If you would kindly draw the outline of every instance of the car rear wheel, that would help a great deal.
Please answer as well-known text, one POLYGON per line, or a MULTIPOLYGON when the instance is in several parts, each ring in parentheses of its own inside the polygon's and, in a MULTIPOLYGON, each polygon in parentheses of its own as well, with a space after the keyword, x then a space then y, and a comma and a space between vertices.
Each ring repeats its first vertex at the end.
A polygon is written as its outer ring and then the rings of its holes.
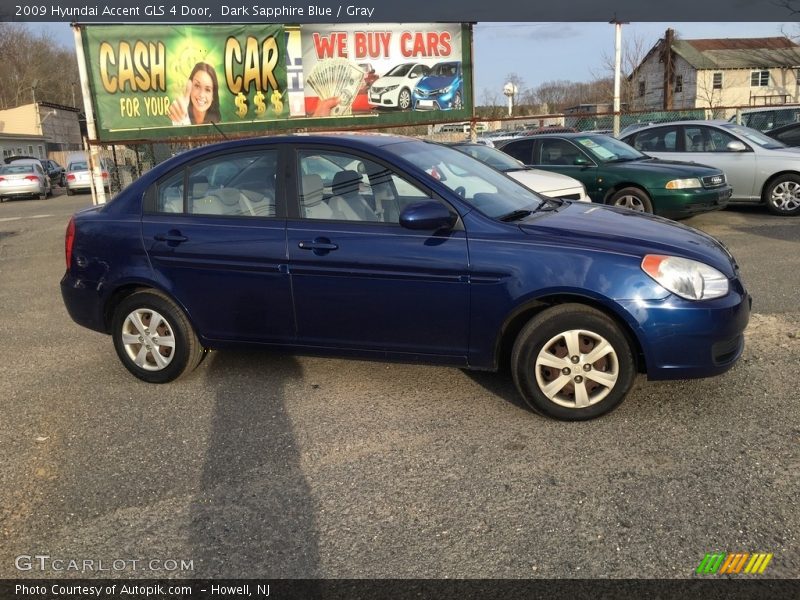
POLYGON ((456 92, 456 94, 453 100, 452 107, 455 110, 459 110, 463 107, 462 104, 462 97, 460 92, 456 92))
POLYGON ((126 368, 138 378, 151 383, 164 383, 174 380, 196 368, 203 358, 204 350, 185 314, 171 299, 155 290, 134 293, 124 299, 115 310, 112 325, 112 334, 115 348, 120 359, 126 368))
POLYGON ((769 211, 774 214, 782 216, 793 216, 800 215, 800 177, 796 175, 783 175, 770 182, 765 189, 763 198, 769 211))
POLYGON ((637 188, 628 187, 620 190, 610 197, 609 204, 630 209, 635 211, 653 214, 653 209, 652 202, 645 192, 637 188))
POLYGON ((398 107, 403 110, 407 110, 411 105, 411 92, 407 89, 403 89, 398 96, 398 107))
POLYGON ((545 310, 534 317, 522 330, 518 336, 512 352, 511 367, 515 383, 526 403, 534 410, 550 417, 562 420, 584 420, 594 418, 610 412, 620 404, 632 386, 636 372, 633 356, 626 336, 612 319, 595 309, 579 304, 564 304, 545 310))

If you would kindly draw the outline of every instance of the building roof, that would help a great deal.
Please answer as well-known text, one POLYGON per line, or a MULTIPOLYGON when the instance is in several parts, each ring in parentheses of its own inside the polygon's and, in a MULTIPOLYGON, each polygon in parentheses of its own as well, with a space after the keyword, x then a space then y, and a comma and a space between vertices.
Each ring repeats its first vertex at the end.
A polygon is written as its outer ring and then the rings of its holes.
POLYGON ((800 47, 786 37, 772 37, 768 38, 746 38, 675 40, 672 46, 674 53, 683 58, 693 67, 698 70, 719 69, 732 69, 794 67, 800 66, 800 47))

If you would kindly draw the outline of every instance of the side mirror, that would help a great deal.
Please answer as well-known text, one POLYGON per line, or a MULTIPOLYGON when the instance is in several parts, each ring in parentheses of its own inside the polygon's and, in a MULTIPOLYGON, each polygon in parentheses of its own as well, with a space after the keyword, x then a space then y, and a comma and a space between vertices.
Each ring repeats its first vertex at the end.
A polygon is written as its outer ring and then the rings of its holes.
POLYGON ((743 152, 747 150, 746 146, 743 142, 736 140, 729 142, 726 146, 726 150, 733 152, 743 152))
POLYGON ((450 229, 455 225, 457 218, 449 209, 440 203, 432 200, 413 203, 406 207, 401 213, 399 219, 400 225, 408 229, 434 231, 442 229, 450 229))
POLYGON ((586 166, 590 164, 590 163, 588 159, 582 156, 577 156, 574 160, 573 164, 579 166, 586 166))

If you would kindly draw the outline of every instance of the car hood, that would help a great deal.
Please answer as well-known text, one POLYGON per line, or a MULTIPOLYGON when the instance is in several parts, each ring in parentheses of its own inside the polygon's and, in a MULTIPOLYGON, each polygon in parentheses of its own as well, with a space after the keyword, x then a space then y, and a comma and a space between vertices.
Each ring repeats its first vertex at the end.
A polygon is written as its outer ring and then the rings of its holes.
POLYGON ((693 175, 699 177, 706 176, 722 172, 718 168, 691 162, 685 162, 648 157, 647 159, 615 163, 605 163, 604 167, 611 168, 617 168, 652 174, 660 173, 665 177, 679 176, 684 177, 693 175))
POLYGON ((516 170, 507 171, 506 174, 530 188, 541 193, 545 194, 549 191, 561 190, 574 187, 578 188, 582 187, 582 183, 571 177, 558 173, 535 169, 520 169, 516 170))
POLYGON ((420 89, 429 91, 436 90, 450 86, 455 80, 455 78, 451 76, 425 76, 419 83, 417 87, 420 89))
POLYGON ((384 87, 388 87, 392 85, 399 85, 407 81, 407 78, 404 76, 385 76, 379 78, 373 82, 372 86, 378 88, 384 87))
POLYGON ((614 207, 576 202, 567 202, 558 209, 547 211, 540 210, 518 224, 523 232, 555 245, 573 244, 608 251, 612 251, 639 256, 647 254, 661 254, 683 257, 703 262, 719 270, 728 277, 735 277, 735 268, 733 258, 725 248, 711 236, 687 226, 663 218, 614 207))

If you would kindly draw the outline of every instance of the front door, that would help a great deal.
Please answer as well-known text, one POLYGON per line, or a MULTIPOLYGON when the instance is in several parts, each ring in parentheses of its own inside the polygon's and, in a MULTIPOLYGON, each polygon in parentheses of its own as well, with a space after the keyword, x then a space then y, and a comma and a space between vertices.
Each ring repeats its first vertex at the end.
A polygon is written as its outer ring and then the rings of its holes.
POLYGON ((456 230, 440 234, 430 231, 413 231, 399 226, 399 215, 406 204, 432 198, 431 194, 385 165, 358 155, 326 148, 308 148, 297 151, 297 183, 287 196, 290 206, 295 202, 287 223, 287 240, 299 344, 375 351, 383 354, 434 355, 466 358, 468 344, 469 298, 467 241, 465 232, 456 230))

